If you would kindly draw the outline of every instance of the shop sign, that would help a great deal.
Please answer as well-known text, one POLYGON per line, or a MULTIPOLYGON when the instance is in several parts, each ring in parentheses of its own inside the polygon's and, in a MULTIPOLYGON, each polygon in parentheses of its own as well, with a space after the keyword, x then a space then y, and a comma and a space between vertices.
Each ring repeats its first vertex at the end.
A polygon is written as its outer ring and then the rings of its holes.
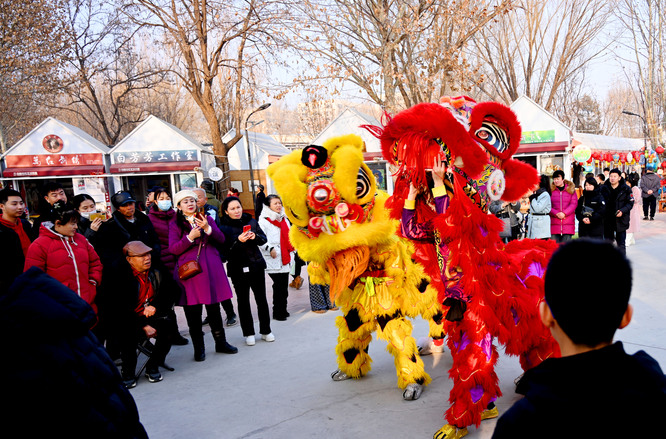
POLYGON ((6 165, 8 168, 35 167, 50 167, 77 166, 104 165, 103 155, 96 153, 83 153, 81 154, 46 154, 24 155, 9 155, 5 157, 6 165))
POLYGON ((118 152, 112 153, 113 163, 118 164, 124 164, 128 163, 132 164, 145 163, 174 162, 189 161, 193 161, 197 160, 197 150, 173 150, 165 151, 153 150, 151 151, 118 152))
POLYGON ((521 144, 544 143, 555 142, 555 130, 543 130, 541 131, 524 131, 522 134, 521 144))

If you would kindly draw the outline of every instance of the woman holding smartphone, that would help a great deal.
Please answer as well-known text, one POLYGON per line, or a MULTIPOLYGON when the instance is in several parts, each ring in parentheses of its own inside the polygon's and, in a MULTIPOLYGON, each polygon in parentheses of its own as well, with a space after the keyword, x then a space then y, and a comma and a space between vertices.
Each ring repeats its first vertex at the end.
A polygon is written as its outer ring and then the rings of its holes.
POLYGON ((256 344, 254 325, 250 305, 250 288, 254 294, 259 320, 261 337, 264 341, 271 342, 275 340, 270 327, 270 314, 266 294, 265 275, 266 263, 259 248, 267 243, 267 238, 255 219, 248 214, 244 213, 240 200, 236 197, 231 196, 226 198, 222 203, 220 210, 221 216, 221 229, 226 238, 223 247, 223 255, 227 262, 227 269, 237 295, 238 305, 238 310, 242 331, 248 346, 252 346, 256 344))
POLYGON ((84 193, 72 197, 72 206, 77 210, 81 218, 78 223, 78 232, 82 234, 95 246, 94 238, 102 223, 105 216, 104 214, 97 214, 96 209, 96 204, 92 196, 84 193))
POLYGON ((204 334, 202 330, 202 306, 206 307, 208 320, 215 343, 215 352, 231 354, 237 353, 238 349, 227 342, 220 310, 220 302, 232 297, 231 289, 216 246, 225 243, 225 237, 210 216, 205 216, 197 212, 197 194, 189 190, 183 190, 174 195, 174 203, 177 209, 176 217, 169 225, 169 253, 175 256, 174 278, 182 284, 184 292, 181 296, 178 305, 183 306, 193 345, 195 361, 205 361, 204 334), (196 259, 202 271, 187 279, 179 279, 179 267, 196 259))

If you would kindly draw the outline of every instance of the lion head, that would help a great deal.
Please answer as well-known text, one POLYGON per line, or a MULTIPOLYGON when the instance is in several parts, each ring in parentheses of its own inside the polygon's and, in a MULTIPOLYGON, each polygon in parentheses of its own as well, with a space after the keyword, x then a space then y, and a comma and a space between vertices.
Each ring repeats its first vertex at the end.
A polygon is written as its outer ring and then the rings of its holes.
POLYGON ((520 125, 514 113, 507 106, 494 102, 476 103, 472 98, 464 97, 443 97, 439 103, 422 103, 398 113, 382 128, 375 127, 372 131, 380 138, 384 157, 398 168, 395 190, 395 198, 404 199, 411 183, 420 188, 422 193, 428 194, 428 172, 436 158, 445 161, 453 173, 447 184, 449 191, 457 195, 454 182, 478 207, 486 212, 489 201, 500 200, 515 201, 539 182, 536 170, 527 164, 511 158, 518 148, 521 135, 520 125))
POLYGON ((290 240, 303 260, 325 263, 334 255, 352 248, 368 247, 389 241, 397 225, 385 214, 384 205, 387 196, 384 192, 377 193, 375 178, 363 159, 363 140, 354 134, 328 139, 322 146, 313 145, 291 153, 268 167, 267 172, 283 202, 286 214, 292 223, 290 240))

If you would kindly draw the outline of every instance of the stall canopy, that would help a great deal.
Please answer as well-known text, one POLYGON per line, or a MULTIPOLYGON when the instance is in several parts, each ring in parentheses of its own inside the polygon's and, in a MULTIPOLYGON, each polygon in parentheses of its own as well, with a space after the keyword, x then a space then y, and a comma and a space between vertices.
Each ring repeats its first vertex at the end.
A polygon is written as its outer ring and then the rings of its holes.
MULTIPOLYGON (((249 139, 250 149, 252 157, 252 166, 254 171, 266 169, 267 166, 281 157, 290 153, 291 151, 283 145, 268 135, 249 131, 246 136, 243 130, 243 137, 229 150, 228 154, 229 170, 234 171, 249 170, 247 146, 246 139, 249 139)), ((222 137, 223 142, 229 142, 235 135, 235 130, 233 129, 222 137)))
POLYGON ((352 108, 347 108, 342 112, 325 128, 319 133, 312 143, 316 145, 322 145, 324 141, 334 137, 350 134, 355 134, 361 137, 365 144, 365 152, 364 157, 366 161, 376 157, 381 159, 381 148, 380 141, 372 134, 361 126, 365 125, 382 126, 376 118, 360 112, 352 108))
POLYGON ((639 151, 645 144, 644 139, 626 138, 590 134, 586 133, 576 133, 573 134, 574 141, 572 145, 577 146, 582 144, 588 147, 592 150, 611 151, 639 151))
POLYGON ((114 147, 110 150, 111 162, 110 173, 115 174, 138 173, 159 173, 177 171, 192 171, 196 168, 201 167, 203 146, 193 138, 174 126, 154 116, 150 115, 114 147))
POLYGON ((3 162, 3 178, 41 177, 56 176, 83 176, 104 174, 105 168, 105 155, 110 150, 107 146, 80 129, 51 117, 49 117, 19 141, 2 156, 3 162))
POLYGON ((564 152, 570 145, 571 132, 569 128, 553 115, 531 99, 526 96, 521 96, 513 102, 510 107, 516 114, 522 129, 522 138, 516 154, 545 153, 564 152))

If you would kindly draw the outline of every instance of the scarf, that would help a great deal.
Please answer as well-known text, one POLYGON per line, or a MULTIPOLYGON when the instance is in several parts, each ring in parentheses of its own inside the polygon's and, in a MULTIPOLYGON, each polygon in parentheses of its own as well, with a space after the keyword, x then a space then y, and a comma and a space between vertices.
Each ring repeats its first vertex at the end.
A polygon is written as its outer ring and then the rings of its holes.
POLYGON ((18 235, 20 240, 21 246, 24 256, 27 255, 27 251, 29 246, 30 246, 31 242, 24 229, 20 218, 17 223, 13 223, 4 219, 4 218, 0 217, 0 223, 14 231, 18 235))
POLYGON ((138 301, 135 311, 138 315, 143 315, 144 310, 145 306, 149 304, 152 299, 154 295, 154 292, 152 284, 149 278, 149 271, 141 273, 132 268, 133 274, 138 281, 140 285, 138 301))
POLYGON ((283 217, 281 221, 274 220, 266 216, 266 220, 272 224, 280 229, 280 245, 281 253, 282 265, 288 265, 291 260, 290 254, 294 249, 289 240, 289 228, 285 219, 283 217))

